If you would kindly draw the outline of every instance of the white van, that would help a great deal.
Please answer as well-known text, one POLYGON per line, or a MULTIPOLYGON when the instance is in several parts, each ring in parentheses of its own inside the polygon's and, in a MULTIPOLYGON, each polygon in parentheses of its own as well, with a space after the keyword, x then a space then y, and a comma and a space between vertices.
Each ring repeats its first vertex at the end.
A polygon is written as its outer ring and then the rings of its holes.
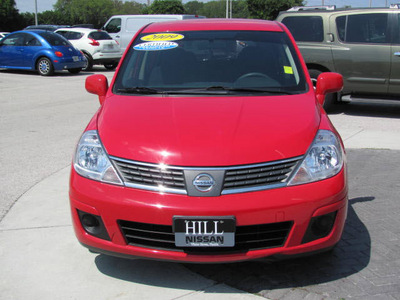
POLYGON ((188 15, 170 15, 166 14, 164 15, 116 15, 111 17, 105 24, 102 29, 108 32, 121 46, 121 50, 124 51, 133 37, 140 28, 149 23, 166 21, 179 20, 198 18, 205 18, 204 16, 188 15))

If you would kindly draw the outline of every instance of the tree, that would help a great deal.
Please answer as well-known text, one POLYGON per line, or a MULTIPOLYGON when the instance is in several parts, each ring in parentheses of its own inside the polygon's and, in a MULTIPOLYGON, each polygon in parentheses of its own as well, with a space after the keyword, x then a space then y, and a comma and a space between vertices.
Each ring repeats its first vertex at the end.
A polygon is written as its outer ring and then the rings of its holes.
POLYGON ((18 9, 17 10, 15 0, 0 0, 0 31, 13 31, 19 29, 20 25, 19 24, 21 20, 18 9))
POLYGON ((202 2, 195 1, 191 1, 184 4, 184 8, 187 14, 197 15, 201 15, 202 9, 203 9, 205 4, 202 2))
POLYGON ((185 12, 184 6, 180 0, 155 0, 150 6, 146 8, 143 12, 147 14, 184 14, 185 12))
POLYGON ((278 15, 280 11, 286 10, 294 6, 300 6, 304 5, 302 0, 246 0, 247 2, 249 12, 251 17, 261 19, 274 20, 278 15))
POLYGON ((248 8, 246 0, 236 0, 238 1, 233 1, 232 8, 232 14, 233 18, 250 18, 250 14, 248 8))
POLYGON ((217 1, 212 1, 205 3, 204 4, 203 8, 201 11, 200 15, 206 16, 208 18, 225 18, 226 16, 226 0, 221 0, 217 1))
POLYGON ((69 24, 93 24, 95 28, 100 28, 107 20, 111 16, 114 9, 114 2, 111 0, 87 0, 83 1, 79 0, 58 0, 54 6, 56 12, 64 14, 67 18, 69 24))
POLYGON ((133 1, 129 1, 123 2, 120 0, 113 0, 114 4, 114 9, 112 14, 114 15, 125 14, 141 14, 143 9, 147 6, 146 5, 133 1))

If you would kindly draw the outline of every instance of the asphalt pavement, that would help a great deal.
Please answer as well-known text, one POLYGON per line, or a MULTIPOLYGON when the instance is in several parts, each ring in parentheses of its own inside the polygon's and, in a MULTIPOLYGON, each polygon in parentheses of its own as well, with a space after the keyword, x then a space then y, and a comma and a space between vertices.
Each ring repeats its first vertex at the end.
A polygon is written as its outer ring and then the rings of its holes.
POLYGON ((2 181, 0 202, 2 210, 0 225, 0 299, 264 299, 375 299, 400 299, 400 221, 397 216, 400 208, 397 192, 400 187, 400 138, 400 103, 354 101, 341 107, 338 112, 329 117, 341 134, 348 152, 350 195, 349 212, 343 239, 332 253, 273 263, 252 262, 212 265, 193 265, 145 260, 129 260, 90 253, 76 241, 71 224, 68 201, 69 163, 74 145, 85 125, 98 106, 95 96, 87 94, 82 87, 85 75, 71 76, 63 73, 51 78, 43 78, 35 75, 1 71, 0 76, 2 95, 0 99, 0 132, 2 136, 0 152, 2 181), (23 90, 16 84, 22 80, 27 84, 23 90))

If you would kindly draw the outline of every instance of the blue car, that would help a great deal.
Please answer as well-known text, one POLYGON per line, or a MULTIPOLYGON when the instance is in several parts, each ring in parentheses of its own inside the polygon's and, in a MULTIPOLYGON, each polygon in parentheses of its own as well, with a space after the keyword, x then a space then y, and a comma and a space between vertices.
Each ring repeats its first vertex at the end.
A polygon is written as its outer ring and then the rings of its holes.
POLYGON ((80 72, 87 62, 85 58, 80 51, 73 47, 68 40, 56 33, 42 30, 25 30, 14 32, 8 35, 0 41, 0 68, 27 70, 36 70, 41 76, 50 76, 57 70, 67 70, 71 73, 75 74, 80 72))

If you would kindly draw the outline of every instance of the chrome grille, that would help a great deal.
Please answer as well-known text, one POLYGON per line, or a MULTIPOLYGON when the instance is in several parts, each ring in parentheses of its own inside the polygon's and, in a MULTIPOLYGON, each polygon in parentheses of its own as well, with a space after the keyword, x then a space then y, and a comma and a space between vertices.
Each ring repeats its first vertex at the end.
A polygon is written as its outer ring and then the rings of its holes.
POLYGON ((264 224, 241 226, 236 226, 235 241, 235 247, 230 247, 206 248, 198 247, 179 247, 175 246, 175 239, 172 226, 134 222, 131 221, 119 220, 118 223, 128 245, 142 247, 160 249, 175 251, 181 251, 192 254, 204 255, 209 254, 225 254, 237 252, 242 252, 259 249, 263 249, 283 246, 294 222, 289 221, 285 222, 264 224))
POLYGON ((185 190, 185 183, 183 171, 182 169, 177 169, 154 164, 149 164, 131 161, 115 158, 113 158, 113 161, 117 167, 126 185, 133 187, 141 188, 150 187, 146 189, 150 189, 159 190, 161 186, 168 191, 185 190))
POLYGON ((289 176, 295 165, 296 165, 298 161, 297 159, 288 161, 271 163, 254 167, 255 166, 246 167, 238 169, 231 169, 226 171, 225 176, 223 188, 223 192, 227 193, 231 190, 262 187, 264 186, 280 184, 284 182, 289 176))
POLYGON ((124 184, 129 187, 155 191, 182 194, 188 194, 187 187, 193 183, 188 178, 189 170, 193 175, 193 172, 214 174, 222 171, 223 175, 220 180, 220 185, 218 195, 230 194, 257 191, 274 188, 284 187, 293 170, 297 165, 301 161, 302 157, 298 157, 277 161, 258 164, 223 167, 201 167, 197 168, 193 167, 183 167, 137 162, 115 157, 111 157, 114 164, 123 178, 124 184))

